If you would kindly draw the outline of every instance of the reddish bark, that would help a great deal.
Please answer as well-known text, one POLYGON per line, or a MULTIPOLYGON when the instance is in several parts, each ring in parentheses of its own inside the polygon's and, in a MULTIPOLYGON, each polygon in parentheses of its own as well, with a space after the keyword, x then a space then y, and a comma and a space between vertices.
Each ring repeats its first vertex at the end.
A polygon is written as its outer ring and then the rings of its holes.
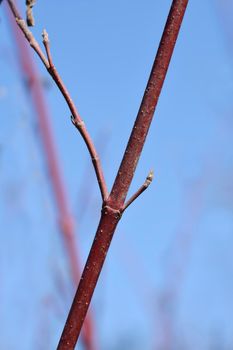
POLYGON ((124 209, 124 203, 143 147, 152 119, 162 87, 174 48, 185 11, 189 0, 174 0, 172 4, 152 70, 134 126, 123 158, 110 195, 103 207, 102 213, 96 235, 89 255, 72 305, 57 349, 60 350, 69 350, 74 349, 79 336, 86 313, 89 305, 111 241, 122 212, 124 209))
MULTIPOLYGON (((172 4, 151 73, 136 120, 124 155, 112 189, 109 197, 100 162, 91 139, 73 103, 69 94, 53 64, 51 58, 48 39, 45 32, 44 43, 47 54, 47 59, 44 55, 35 39, 25 25, 25 23, 20 17, 14 5, 12 0, 7 0, 19 26, 32 47, 37 53, 60 90, 64 97, 71 111, 73 123, 79 131, 85 142, 92 159, 102 196, 103 202, 103 207, 98 229, 87 260, 75 297, 57 349, 60 350, 69 350, 74 349, 80 333, 92 296, 115 230, 117 225, 124 210, 128 203, 133 203, 131 198, 125 204, 125 200, 148 132, 163 84, 184 15, 189 0, 173 0, 172 4)), ((142 186, 137 194, 142 192, 142 186)), ((137 198, 134 194, 133 199, 137 198)))

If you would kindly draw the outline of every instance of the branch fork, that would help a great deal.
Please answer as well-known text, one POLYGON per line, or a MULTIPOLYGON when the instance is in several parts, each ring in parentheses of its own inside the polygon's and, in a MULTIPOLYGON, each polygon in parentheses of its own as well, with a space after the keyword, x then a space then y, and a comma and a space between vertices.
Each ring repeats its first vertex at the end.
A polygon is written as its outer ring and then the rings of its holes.
POLYGON ((18 17, 18 13, 16 11, 15 18, 15 19, 18 25, 22 31, 30 45, 35 51, 38 55, 46 67, 47 69, 49 66, 49 64, 46 58, 41 49, 39 44, 35 38, 32 33, 28 28, 27 24, 26 24, 25 20, 20 17, 18 17))
POLYGON ((173 0, 169 14, 144 94, 122 161, 117 174, 110 195, 108 192, 99 158, 94 145, 78 112, 71 98, 69 93, 54 66, 52 60, 48 36, 45 30, 43 32, 43 41, 47 55, 47 59, 24 22, 21 18, 12 0, 6 0, 12 11, 20 28, 29 42, 41 59, 49 73, 52 77, 65 99, 72 115, 71 119, 73 123, 79 131, 86 145, 92 160, 103 201, 103 205, 100 220, 94 240, 81 278, 63 331, 58 345, 57 350, 70 350, 74 349, 80 334, 83 323, 107 253, 116 228, 122 214, 129 205, 140 195, 145 191, 151 183, 153 178, 153 172, 149 173, 144 183, 128 201, 126 201, 127 194, 133 178, 148 132, 165 78, 188 2, 188 0, 173 0))

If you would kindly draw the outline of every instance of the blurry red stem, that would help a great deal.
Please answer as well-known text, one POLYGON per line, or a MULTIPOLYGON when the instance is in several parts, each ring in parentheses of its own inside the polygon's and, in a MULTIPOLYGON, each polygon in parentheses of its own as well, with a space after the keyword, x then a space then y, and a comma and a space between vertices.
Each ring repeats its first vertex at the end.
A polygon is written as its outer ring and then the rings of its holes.
MULTIPOLYGON (((24 76, 27 78, 27 86, 31 94, 31 98, 36 111, 37 120, 41 138, 43 144, 45 157, 49 173, 49 176, 53 190, 58 212, 59 223, 60 231, 62 232, 65 243, 71 271, 74 286, 76 286, 80 277, 79 259, 78 257, 75 239, 75 232, 74 221, 71 212, 60 168, 57 154, 52 130, 50 122, 50 118, 44 95, 40 78, 38 74, 25 40, 13 20, 12 16, 9 16, 10 23, 13 30, 15 40, 18 50, 19 59, 24 76)), ((94 344, 93 330, 91 315, 86 319, 83 336, 86 350, 92 350, 96 348, 94 344)))

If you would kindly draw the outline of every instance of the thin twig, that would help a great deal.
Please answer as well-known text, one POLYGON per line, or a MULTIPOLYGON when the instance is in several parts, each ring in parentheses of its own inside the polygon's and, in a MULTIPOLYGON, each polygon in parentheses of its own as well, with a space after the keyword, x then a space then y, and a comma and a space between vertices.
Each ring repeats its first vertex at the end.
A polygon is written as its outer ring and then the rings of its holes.
POLYGON ((45 47, 46 52, 49 64, 49 67, 53 66, 52 58, 51 54, 50 47, 49 37, 47 31, 44 29, 42 33, 44 47, 45 47))
POLYGON ((36 52, 37 53, 47 69, 49 68, 49 64, 48 61, 42 51, 39 44, 36 40, 32 33, 28 28, 26 22, 21 18, 16 17, 16 21, 19 27, 22 31, 24 34, 30 45, 36 52))
MULTIPOLYGON (((25 22, 20 15, 13 1, 11 0, 7 0, 9 6, 12 12, 16 19, 16 21, 28 41, 33 48, 39 56, 44 64, 49 73, 55 82, 66 101, 72 115, 73 119, 73 123, 76 127, 82 136, 90 154, 96 175, 100 190, 103 202, 104 200, 105 202, 108 196, 108 192, 102 168, 99 157, 92 140, 84 124, 68 91, 61 78, 54 65, 50 66, 49 62, 44 55, 39 45, 35 39, 33 35, 29 30, 25 22), (79 126, 82 125, 82 127, 79 126)), ((50 55, 50 59, 52 62, 51 53, 50 55)))
POLYGON ((22 19, 16 6, 14 2, 15 1, 9 0, 7 0, 9 6, 15 18, 22 19))
POLYGON ((153 170, 151 170, 148 175, 144 183, 143 184, 129 200, 125 202, 123 209, 122 208, 122 213, 145 191, 149 186, 153 180, 154 174, 153 170))

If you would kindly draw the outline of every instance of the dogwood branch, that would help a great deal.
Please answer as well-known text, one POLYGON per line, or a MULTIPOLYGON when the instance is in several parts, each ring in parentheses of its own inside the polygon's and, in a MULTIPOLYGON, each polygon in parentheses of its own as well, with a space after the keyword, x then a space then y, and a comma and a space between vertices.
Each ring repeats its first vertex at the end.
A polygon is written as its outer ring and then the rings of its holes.
MULTIPOLYGON (((47 64, 44 63, 48 71, 53 78, 64 97, 70 109, 73 123, 82 135, 91 156, 99 184, 103 200, 103 206, 100 220, 94 240, 85 266, 62 334, 58 346, 57 350, 70 350, 74 349, 80 334, 85 317, 110 245, 118 223, 125 209, 149 184, 151 180, 151 175, 147 180, 147 184, 141 187, 132 198, 125 202, 146 138, 162 88, 178 35, 183 18, 188 2, 188 0, 173 0, 165 27, 159 46, 148 82, 135 123, 132 130, 122 161, 109 196, 107 190, 99 159, 89 135, 86 130, 85 126, 74 105, 67 90, 64 85, 53 64, 50 55, 49 47, 46 49, 48 57, 47 64)), ((7 0, 17 20, 21 19, 14 10, 14 8, 12 0, 7 0)), ((28 40, 27 33, 24 25, 20 27, 28 40)))
MULTIPOLYGON (((31 32, 28 28, 26 23, 21 17, 13 1, 11 0, 7 0, 9 6, 13 14, 20 29, 21 29, 29 43, 33 48, 36 52, 42 61, 51 76, 55 82, 66 101, 72 115, 72 121, 73 123, 80 133, 88 149, 93 165, 95 171, 101 194, 103 201, 107 199, 108 195, 108 192, 101 165, 99 157, 92 140, 84 124, 68 91, 55 67, 53 64, 51 66, 52 58, 50 53, 49 56, 49 61, 45 56, 42 51, 38 43, 31 32)), ((48 49, 48 42, 47 47, 48 49)))
POLYGON ((166 24, 149 79, 135 123, 124 155, 110 195, 104 204, 98 228, 76 293, 61 337, 58 345, 57 350, 73 350, 79 337, 80 333, 89 305, 101 271, 111 242, 118 223, 124 210, 124 203, 143 147, 162 88, 178 35, 183 18, 188 2, 188 0, 173 0, 166 24))

